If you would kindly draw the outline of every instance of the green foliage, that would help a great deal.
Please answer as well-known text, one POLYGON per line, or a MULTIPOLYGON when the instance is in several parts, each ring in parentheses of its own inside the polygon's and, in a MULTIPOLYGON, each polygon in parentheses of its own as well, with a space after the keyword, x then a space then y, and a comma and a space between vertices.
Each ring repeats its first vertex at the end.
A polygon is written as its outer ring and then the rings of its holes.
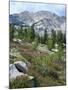
POLYGON ((37 38, 39 44, 40 42, 40 37, 38 33, 37 35, 36 33, 35 38, 37 38))
POLYGON ((14 25, 11 24, 10 23, 9 28, 10 40, 13 41, 14 35, 15 30, 14 25))
POLYGON ((32 82, 27 78, 29 77, 25 77, 21 76, 22 77, 17 77, 17 78, 11 81, 10 81, 9 85, 10 83, 10 87, 11 89, 20 88, 28 88, 32 87, 32 82))
POLYGON ((30 38, 32 42, 35 38, 35 32, 33 24, 31 27, 30 34, 30 38))
POLYGON ((50 38, 48 38, 47 43, 48 48, 50 51, 53 47, 53 40, 50 38))
POLYGON ((23 30, 24 34, 24 40, 27 41, 28 31, 28 29, 25 29, 23 30))
POLYGON ((49 76, 55 79, 59 79, 59 76, 57 72, 53 69, 51 70, 49 70, 48 73, 49 76))
POLYGON ((57 32, 57 43, 60 45, 58 46, 62 46, 64 41, 64 39, 62 31, 61 30, 57 32))
POLYGON ((45 43, 44 38, 42 35, 40 38, 40 43, 43 44, 45 43))
POLYGON ((52 48, 54 48, 56 41, 56 31, 52 29, 51 35, 52 43, 52 48))
POLYGON ((44 43, 47 43, 48 34, 47 33, 47 29, 45 29, 44 36, 44 43))
MULTIPOLYGON (((60 79, 60 77, 65 76, 62 72, 64 72, 64 61, 63 63, 64 57, 64 53, 62 47, 63 47, 63 43, 66 43, 66 39, 65 34, 63 35, 64 34, 60 31, 57 32, 57 36, 56 33, 54 30, 52 30, 51 35, 51 37, 48 37, 47 30, 45 30, 44 37, 40 37, 39 34, 35 34, 34 27, 35 26, 30 26, 32 27, 28 27, 27 29, 22 29, 22 27, 19 31, 18 29, 18 38, 22 39, 23 41, 31 43, 30 44, 30 46, 26 45, 28 46, 24 45, 23 47, 23 45, 18 48, 19 50, 20 48, 22 56, 26 58, 26 60, 30 62, 31 65, 30 66, 29 68, 28 66, 29 70, 28 75, 32 75, 34 78, 34 85, 35 87, 42 86, 48 86, 57 85, 61 85, 65 83, 65 79, 60 79), (35 51, 36 51, 37 54, 37 52, 36 49, 40 42, 42 46, 43 45, 47 44, 46 47, 47 45, 49 50, 51 50, 53 47, 54 49, 54 46, 56 42, 57 42, 59 46, 58 49, 59 51, 58 52, 54 52, 51 54, 46 54, 44 55, 45 52, 40 52, 39 50, 38 56, 33 55, 33 52, 31 56, 31 53, 31 52, 35 51), (28 52, 30 52, 29 54, 27 53, 26 54, 26 50, 28 52), (22 52, 23 50, 23 54, 22 52), (24 52, 25 50, 25 54, 24 52), (42 44, 43 43, 45 44, 42 44), (59 74, 60 73, 62 74, 59 74)), ((31 83, 28 79, 29 78, 25 78, 21 77, 22 78, 17 77, 16 79, 11 82, 10 83, 10 88, 22 88, 33 87, 32 81, 31 83)), ((14 26, 12 31, 12 27, 11 30, 10 29, 11 33, 15 33, 13 32, 14 30, 14 26)), ((11 34, 11 41, 14 37, 13 34, 11 34)), ((20 59, 21 60, 24 58, 19 57, 18 55, 18 61, 20 59)), ((15 57, 10 58, 12 59, 15 57)), ((10 62, 13 63, 13 61, 10 62)), ((17 60, 17 58, 15 59, 17 60)), ((45 49, 46 51, 46 48, 45 49)))
POLYGON ((23 39, 23 32, 22 28, 18 30, 18 37, 19 39, 23 39))
POLYGON ((64 57, 64 53, 62 49, 62 48, 59 47, 59 52, 57 54, 59 60, 63 60, 62 56, 63 57, 64 57))
POLYGON ((35 39, 32 45, 33 50, 37 50, 36 49, 38 45, 38 38, 35 38, 35 39))
POLYGON ((67 44, 66 43, 66 33, 64 33, 63 36, 63 43, 67 44))
MULTIPOLYGON (((62 81, 61 79, 59 84, 59 78, 61 75, 60 76, 58 72, 62 72, 63 71, 62 67, 63 67, 61 63, 61 65, 59 64, 63 61, 60 61, 60 63, 58 62, 59 60, 58 61, 59 57, 58 58, 57 53, 54 54, 45 56, 37 56, 31 59, 33 64, 32 64, 31 68, 29 72, 29 74, 34 75, 35 75, 36 79, 37 81, 38 79, 38 85, 41 86, 46 86, 51 85, 49 86, 56 85, 62 85, 62 81)), ((63 80, 63 84, 65 81, 66 80, 63 80)))
POLYGON ((28 27, 28 28, 23 30, 24 32, 24 40, 31 42, 34 41, 35 37, 35 32, 33 28, 34 27, 28 27))

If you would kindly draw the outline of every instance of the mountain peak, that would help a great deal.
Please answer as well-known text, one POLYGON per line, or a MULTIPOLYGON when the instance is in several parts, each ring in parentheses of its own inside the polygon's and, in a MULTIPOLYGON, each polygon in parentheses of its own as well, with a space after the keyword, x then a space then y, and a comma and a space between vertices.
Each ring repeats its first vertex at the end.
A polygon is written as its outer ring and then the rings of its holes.
POLYGON ((26 25, 29 25, 29 26, 32 25, 33 23, 36 23, 35 25, 35 27, 38 27, 39 26, 39 27, 49 28, 49 30, 52 29, 52 28, 55 29, 55 28, 63 29, 60 27, 66 23, 66 20, 64 16, 61 16, 61 17, 55 14, 56 14, 48 11, 37 11, 37 12, 29 12, 29 11, 24 11, 18 14, 13 14, 13 15, 10 15, 9 19, 10 18, 10 22, 12 22, 12 23, 17 23, 17 24, 20 23, 20 24, 25 23, 26 25), (36 22, 37 22, 37 23, 36 22))

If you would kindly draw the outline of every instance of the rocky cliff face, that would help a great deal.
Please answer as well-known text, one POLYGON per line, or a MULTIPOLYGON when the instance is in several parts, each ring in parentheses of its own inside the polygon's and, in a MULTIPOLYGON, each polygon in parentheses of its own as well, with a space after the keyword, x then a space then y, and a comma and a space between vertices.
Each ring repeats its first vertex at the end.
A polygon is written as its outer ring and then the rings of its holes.
POLYGON ((39 11, 34 13, 32 12, 25 11, 23 12, 18 14, 14 14, 9 16, 9 22, 17 25, 23 25, 24 24, 30 26, 34 24, 34 27, 35 31, 39 31, 42 32, 47 28, 50 33, 51 28, 52 29, 57 30, 62 30, 62 32, 65 32, 66 19, 65 16, 61 16, 61 17, 57 15, 54 13, 52 13, 48 11, 39 11))

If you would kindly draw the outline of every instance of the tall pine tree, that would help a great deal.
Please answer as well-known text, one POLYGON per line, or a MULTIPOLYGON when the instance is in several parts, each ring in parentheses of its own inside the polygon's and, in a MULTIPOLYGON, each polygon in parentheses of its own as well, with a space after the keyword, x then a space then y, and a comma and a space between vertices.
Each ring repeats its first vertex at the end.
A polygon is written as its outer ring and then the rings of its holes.
POLYGON ((14 35, 14 33, 15 29, 13 24, 10 24, 9 27, 9 31, 10 37, 10 41, 13 41, 14 35))
POLYGON ((31 29, 30 35, 31 41, 34 41, 35 37, 35 34, 34 25, 33 26, 32 24, 31 29))
POLYGON ((44 34, 44 41, 45 45, 47 42, 48 34, 47 33, 47 29, 45 29, 44 34))
POLYGON ((51 34, 52 44, 52 48, 56 47, 55 46, 56 40, 56 31, 52 29, 51 34))

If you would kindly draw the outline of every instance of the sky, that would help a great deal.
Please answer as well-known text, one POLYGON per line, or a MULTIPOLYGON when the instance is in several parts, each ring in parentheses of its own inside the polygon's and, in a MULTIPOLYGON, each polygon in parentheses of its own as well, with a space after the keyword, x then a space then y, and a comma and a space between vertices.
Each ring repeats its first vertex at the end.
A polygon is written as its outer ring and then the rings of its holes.
POLYGON ((65 5, 56 4, 52 4, 38 3, 33 3, 19 2, 20 1, 16 2, 11 1, 10 4, 10 14, 20 13, 24 11, 34 12, 41 11, 49 11, 56 14, 60 16, 65 16, 65 5))

